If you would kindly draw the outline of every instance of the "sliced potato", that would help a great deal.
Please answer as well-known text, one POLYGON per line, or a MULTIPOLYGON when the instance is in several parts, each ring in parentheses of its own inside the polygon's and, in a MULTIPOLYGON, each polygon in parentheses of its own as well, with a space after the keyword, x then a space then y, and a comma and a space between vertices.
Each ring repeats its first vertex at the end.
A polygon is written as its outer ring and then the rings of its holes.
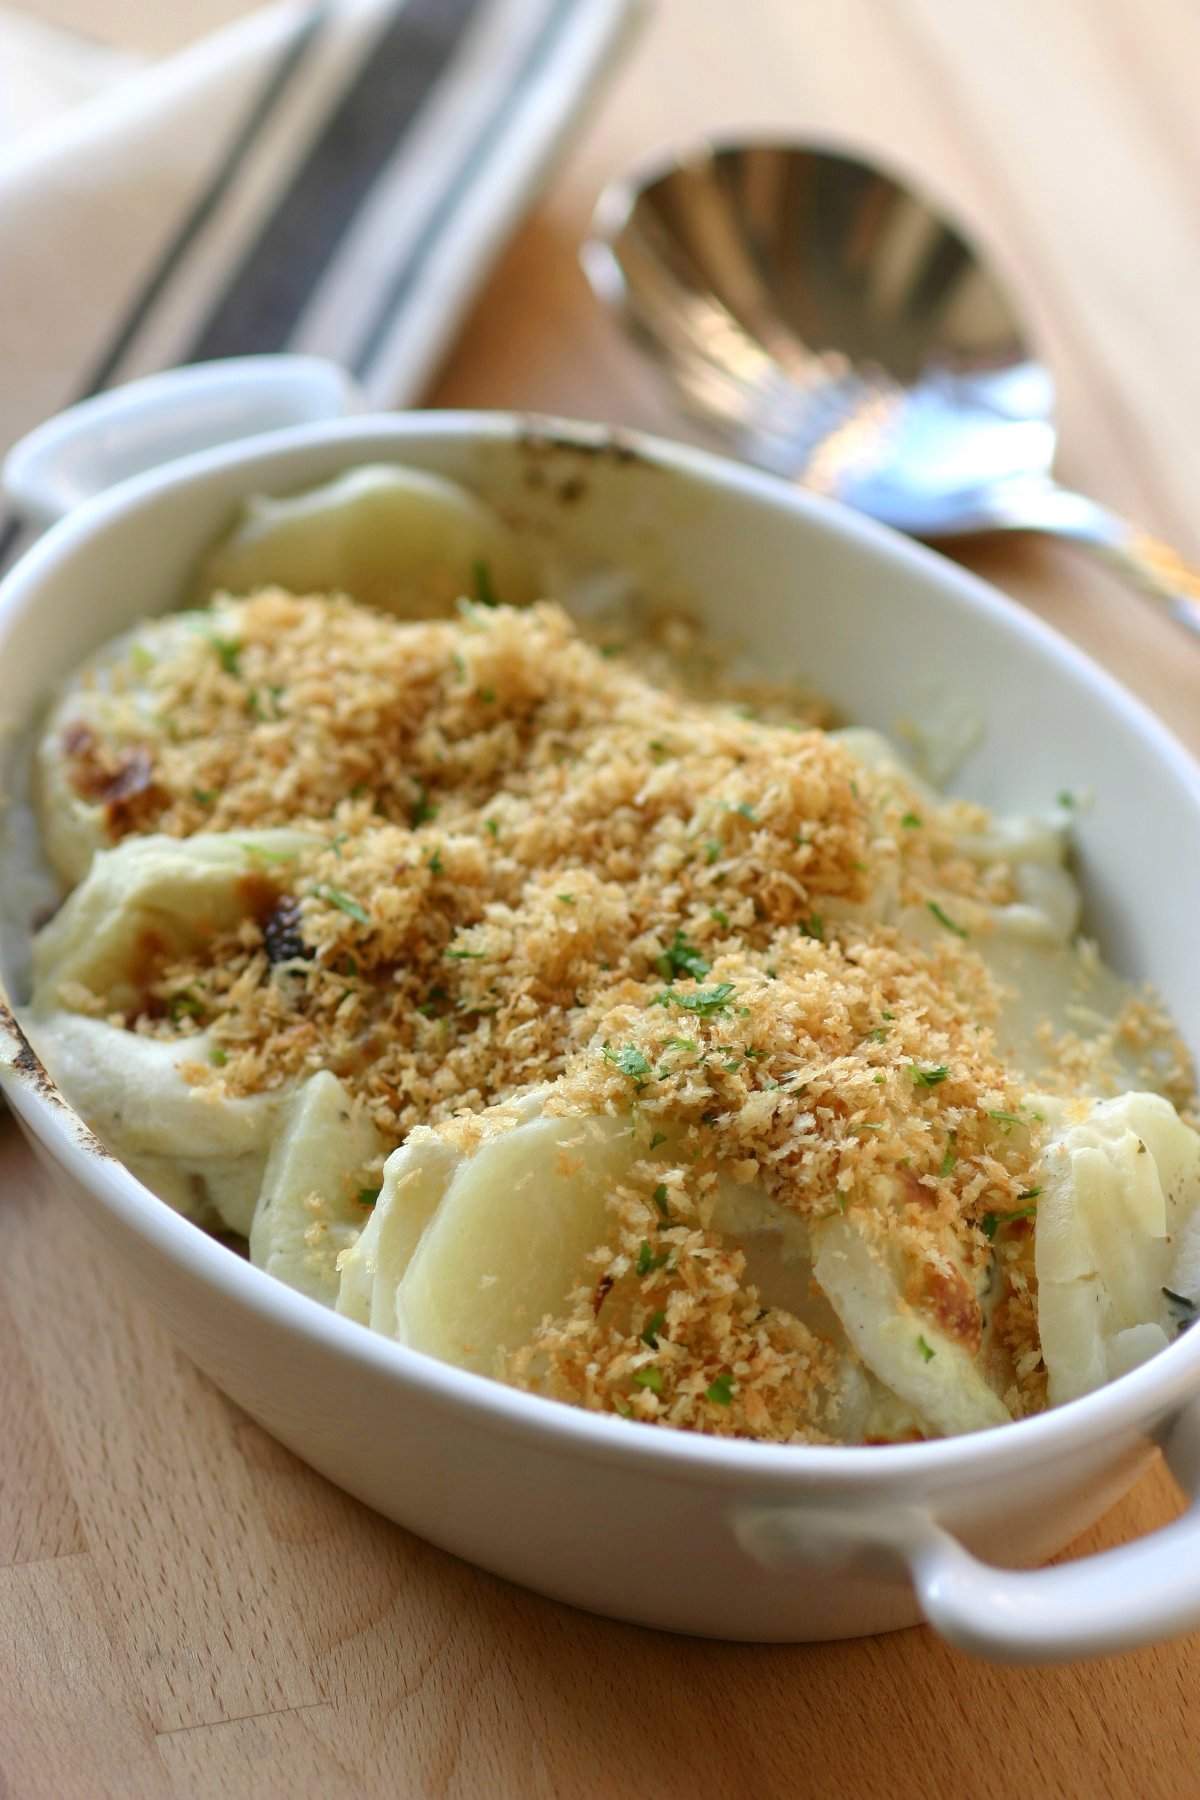
MULTIPOLYGON (((358 1240, 340 1259, 340 1287, 336 1309, 390 1336, 397 1335, 396 1292, 422 1236, 467 1158, 450 1139, 427 1127, 417 1127, 385 1163, 383 1184, 373 1212, 358 1240)), ((543 1088, 494 1108, 485 1115, 485 1128, 495 1135, 539 1115, 547 1089, 543 1088)))
POLYGON ((449 611, 460 596, 521 606, 537 598, 537 579, 529 551, 492 510, 460 486, 435 475, 390 464, 361 467, 313 490, 285 499, 254 497, 232 532, 209 553, 197 574, 196 593, 202 602, 219 590, 241 595, 275 584, 296 593, 336 592, 404 618, 432 617, 449 611))
POLYGON ((385 1144, 365 1111, 355 1109, 342 1083, 326 1070, 313 1075, 292 1099, 282 1128, 271 1149, 249 1233, 250 1260, 258 1267, 325 1304, 333 1305, 338 1291, 337 1257, 356 1240, 368 1216, 362 1197, 367 1168, 381 1156, 385 1144))
POLYGON ((57 697, 49 712, 37 746, 34 771, 34 795, 45 854, 54 871, 68 888, 84 878, 94 854, 110 844, 105 804, 77 791, 69 744, 83 732, 117 752, 163 735, 164 723, 157 710, 157 700, 145 681, 146 670, 160 659, 173 653, 197 630, 196 614, 178 614, 145 622, 109 643, 91 657, 57 697))
POLYGON ((185 1215, 203 1223, 217 1222, 240 1235, 247 1235, 261 1185, 268 1151, 287 1098, 278 1092, 217 1100, 212 1090, 189 1085, 179 1071, 180 1063, 207 1061, 210 1043, 203 1033, 169 1042, 128 1032, 97 1019, 58 1009, 29 1019, 29 1029, 48 1071, 99 1139, 157 1194, 185 1215))
POLYGON ((905 1301, 892 1269, 848 1214, 819 1222, 813 1228, 814 1272, 859 1355, 879 1381, 937 1431, 949 1435, 1010 1422, 1010 1413, 989 1385, 965 1348, 905 1301))
POLYGON ((371 1215, 357 1241, 341 1255, 337 1310, 389 1336, 396 1336, 395 1294, 419 1238, 442 1200, 461 1159, 455 1148, 427 1127, 418 1127, 386 1163, 382 1190, 371 1215))
POLYGON ((396 1333, 405 1343, 460 1366, 491 1373, 499 1355, 524 1343, 544 1317, 565 1311, 570 1293, 587 1279, 587 1255, 609 1238, 614 1228, 607 1200, 637 1153, 629 1122, 610 1117, 534 1118, 484 1144, 459 1170, 412 1255, 396 1293, 396 1333))
MULTIPOLYGON (((486 1136, 475 1151, 463 1154, 439 1131, 418 1129, 388 1160, 380 1200, 359 1239, 341 1258, 340 1311, 429 1353, 484 1373, 493 1370, 498 1356, 525 1341, 545 1316, 563 1312, 571 1292, 589 1280, 587 1255, 610 1238, 614 1227, 606 1199, 646 1148, 627 1123, 607 1117, 545 1118, 541 1114, 547 1087, 490 1110, 480 1122, 486 1136)), ((787 1308, 831 1341, 848 1347, 838 1319, 819 1292, 814 1292, 807 1228, 800 1217, 720 1173, 712 1225, 747 1256, 747 1275, 768 1305, 787 1308)), ((833 1411, 846 1442, 860 1441, 877 1388, 846 1355, 833 1411)))
POLYGON ((97 856, 87 876, 38 935, 34 944, 34 1015, 56 1003, 57 991, 66 983, 78 983, 105 999, 110 1010, 125 1010, 139 1004, 138 969, 150 948, 155 954, 186 949, 237 922, 249 909, 245 883, 292 861, 315 840, 311 833, 284 828, 249 833, 200 835, 184 840, 155 835, 131 839, 97 856))
POLYGON ((726 1173, 720 1170, 712 1223, 727 1241, 738 1246, 745 1258, 745 1281, 756 1288, 765 1305, 786 1310, 820 1336, 836 1344, 847 1345, 846 1334, 834 1309, 814 1281, 812 1238, 807 1220, 794 1210, 764 1194, 759 1187, 736 1182, 726 1173))
MULTIPOLYGON (((190 1221, 208 1230, 226 1232, 241 1238, 247 1237, 268 1156, 265 1147, 239 1155, 201 1157, 181 1155, 122 1153, 122 1159, 130 1172, 159 1198, 190 1221)), ((264 1132, 264 1139, 269 1139, 270 1130, 264 1132)))
POLYGON ((1044 1153, 1035 1242, 1039 1321, 1050 1403, 1056 1405, 1094 1390, 1165 1345, 1176 1323, 1166 1289, 1176 1293, 1172 1278, 1190 1283, 1193 1271, 1174 1272, 1189 1242, 1185 1226, 1200 1196, 1200 1136, 1183 1123, 1169 1102, 1155 1094, 1130 1093, 1111 1100, 1068 1104, 1038 1097, 1035 1103, 1055 1129, 1044 1153))
POLYGON ((182 1068, 210 1062, 212 1045, 206 1032, 152 1039, 72 1007, 73 988, 81 988, 97 998, 104 1012, 129 1010, 141 1003, 141 967, 146 958, 184 949, 243 917, 249 905, 244 883, 297 854, 311 839, 306 833, 276 829, 237 837, 135 838, 97 856, 87 876, 34 941, 34 988, 26 1016, 29 1031, 48 1069, 97 1136, 161 1197, 190 1217, 248 1235, 270 1147, 289 1095, 282 1091, 235 1098, 186 1081, 182 1068))

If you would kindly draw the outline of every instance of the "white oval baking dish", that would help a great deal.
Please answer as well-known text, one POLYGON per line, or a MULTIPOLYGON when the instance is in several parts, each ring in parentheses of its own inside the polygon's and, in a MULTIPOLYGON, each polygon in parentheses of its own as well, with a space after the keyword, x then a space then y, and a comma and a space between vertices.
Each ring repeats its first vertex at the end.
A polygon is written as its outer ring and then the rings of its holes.
MULTIPOLYGON (((733 1639, 810 1640, 880 1631, 926 1618, 955 1643, 991 1656, 1035 1661, 1109 1652, 1200 1625, 1200 1331, 1101 1392, 1039 1417, 966 1438, 893 1448, 781 1448, 657 1430, 543 1401, 425 1358, 326 1311, 258 1271, 170 1211, 101 1150, 40 1070, 6 1007, 0 1004, 0 1082, 28 1137, 157 1319, 220 1387, 293 1450, 364 1501, 438 1545, 542 1593, 628 1621, 733 1639), (1054 1570, 1034 1570, 1119 1499, 1161 1444, 1193 1504, 1178 1522, 1138 1544, 1054 1570)), ((0 585, 0 716, 6 760, 48 690, 104 638, 178 601, 196 560, 249 492, 288 494, 362 461, 399 460, 462 481, 577 563, 630 569, 651 593, 685 598, 717 632, 746 640, 762 661, 800 668, 851 717, 884 728, 949 707, 985 726, 955 785, 985 802, 1020 809, 1067 787, 1096 796, 1078 829, 1088 928, 1123 972, 1159 984, 1194 1053, 1200 1050, 1200 966, 1193 929, 1200 889, 1200 771, 1150 715, 1070 645, 950 562, 782 482, 691 450, 595 428, 513 416, 428 413, 307 423, 190 455, 86 500, 46 534, 0 585)), ((43 438, 39 510, 53 511, 63 490, 43 438)), ((61 432, 77 457, 87 418, 61 432)), ((9 926, 2 974, 14 967, 9 926)))

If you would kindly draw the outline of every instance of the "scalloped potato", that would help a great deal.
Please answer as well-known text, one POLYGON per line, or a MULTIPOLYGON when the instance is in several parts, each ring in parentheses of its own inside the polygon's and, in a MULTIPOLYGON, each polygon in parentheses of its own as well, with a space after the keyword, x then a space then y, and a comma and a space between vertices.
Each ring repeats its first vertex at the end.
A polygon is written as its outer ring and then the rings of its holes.
POLYGON ((40 747, 38 799, 48 857, 72 891, 36 939, 28 1029, 52 1073, 101 1137, 159 1195, 200 1224, 240 1235, 259 1268, 412 1349, 557 1399, 650 1423, 785 1442, 886 1442, 984 1429, 1084 1394, 1166 1346, 1200 1303, 1200 1138, 1190 1124, 1191 1072, 1161 1011, 1106 970, 1078 934, 1079 893, 1067 864, 1070 809, 1003 819, 935 792, 877 732, 799 729, 655 687, 634 667, 587 647, 556 607, 479 604, 535 595, 527 550, 469 494, 394 470, 363 470, 298 501, 259 503, 207 562, 203 582, 246 594, 140 628, 100 653, 54 703, 40 747), (436 612, 466 587, 457 619, 394 616, 436 612))

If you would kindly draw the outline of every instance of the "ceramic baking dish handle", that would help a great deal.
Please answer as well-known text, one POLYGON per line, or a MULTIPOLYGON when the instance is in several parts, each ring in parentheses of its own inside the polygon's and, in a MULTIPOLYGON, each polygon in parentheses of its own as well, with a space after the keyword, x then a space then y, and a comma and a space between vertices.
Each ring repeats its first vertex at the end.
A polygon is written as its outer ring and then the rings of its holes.
POLYGON ((1132 1544, 1056 1567, 1024 1572, 998 1568, 979 1560, 923 1509, 885 1506, 862 1510, 849 1505, 827 1515, 811 1507, 749 1508, 734 1519, 734 1531, 744 1550, 762 1565, 783 1569, 852 1570, 869 1578, 910 1582, 927 1621, 956 1646, 994 1660, 1035 1663, 1087 1658, 1129 1649, 1200 1627, 1200 1403, 1197 1399, 1159 1434, 1170 1468, 1189 1498, 1189 1507, 1176 1522, 1132 1544))
POLYGON ((14 446, 3 464, 2 486, 9 503, 32 523, 46 526, 91 496, 123 480, 195 452, 278 429, 346 416, 362 410, 362 394, 350 376, 335 363, 308 356, 267 355, 217 360, 174 369, 123 385, 84 401, 46 421, 14 446))
POLYGON ((1126 1650, 1200 1628, 1200 1399, 1178 1415, 1160 1438, 1171 1471, 1190 1500, 1186 1511, 1171 1524, 1131 1544, 1052 1568, 1018 1572, 995 1568, 976 1559, 947 1533, 936 1529, 924 1542, 914 1544, 908 1557, 914 1588, 925 1616, 943 1636, 960 1647, 991 1658, 1032 1663, 1077 1659, 1126 1650))

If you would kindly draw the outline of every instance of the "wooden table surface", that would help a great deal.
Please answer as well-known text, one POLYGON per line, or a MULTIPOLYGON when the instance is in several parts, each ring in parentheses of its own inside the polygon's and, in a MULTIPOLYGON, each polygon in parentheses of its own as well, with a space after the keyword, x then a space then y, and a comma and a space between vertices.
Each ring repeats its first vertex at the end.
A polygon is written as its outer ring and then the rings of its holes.
MULTIPOLYGON (((467 1795, 1185 1795, 1200 1789, 1193 1745, 1200 1637, 1091 1666, 1028 1671, 988 1667, 950 1651, 927 1629, 834 1646, 751 1648, 672 1639, 593 1619, 525 1594, 435 1551, 341 1495, 267 1437, 204 1380, 124 1294, 112 1268, 80 1243, 71 1209, 50 1195, 8 1120, 0 1123, 0 1794, 9 1797, 358 1794, 467 1795)), ((1200 555, 1200 357, 1195 308, 1200 286, 1200 12, 1190 0, 663 0, 542 205, 506 254, 431 397, 436 404, 534 407, 685 433, 642 365, 592 304, 574 258, 590 205, 605 178, 635 153, 705 128, 766 125, 846 139, 888 155, 950 201, 1004 267, 1058 376, 1064 476, 1200 555)), ((966 560, 1108 663, 1200 751, 1200 647, 1069 552, 1030 540, 973 547, 966 560)), ((161 51, 246 7, 237 0, 24 0, 29 10, 132 46, 161 51)), ((1161 1466, 1075 1550, 1095 1551, 1166 1522, 1180 1502, 1161 1466)))

